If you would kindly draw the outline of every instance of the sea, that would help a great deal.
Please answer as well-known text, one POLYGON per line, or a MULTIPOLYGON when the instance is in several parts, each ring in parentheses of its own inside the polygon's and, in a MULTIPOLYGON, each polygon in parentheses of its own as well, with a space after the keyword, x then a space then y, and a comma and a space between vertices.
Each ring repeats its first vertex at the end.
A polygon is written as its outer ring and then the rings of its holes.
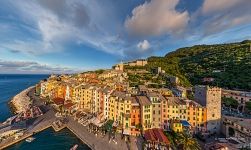
MULTIPOLYGON (((68 150, 73 146, 78 143, 78 147, 77 150, 90 150, 90 148, 77 138, 70 130, 66 129, 64 129, 59 132, 54 132, 54 130, 50 128, 34 135, 36 139, 30 143, 28 143, 25 141, 20 142, 12 146, 7 148, 7 150, 68 150)), ((23 90, 38 83, 39 81, 48 77, 50 76, 48 75, 28 75, 6 74, 0 74, 0 122, 2 122, 13 115, 10 110, 8 103, 13 96, 14 96, 23 90)))

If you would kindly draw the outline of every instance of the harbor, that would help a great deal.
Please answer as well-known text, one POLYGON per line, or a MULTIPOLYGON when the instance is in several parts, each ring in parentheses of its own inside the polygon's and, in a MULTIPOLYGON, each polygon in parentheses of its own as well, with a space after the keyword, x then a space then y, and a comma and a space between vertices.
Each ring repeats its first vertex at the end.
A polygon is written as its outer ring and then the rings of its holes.
MULTIPOLYGON (((18 136, 11 136, 5 139, 0 141, 0 149, 5 149, 11 146, 37 134, 38 133, 48 129, 48 128, 52 128, 55 132, 58 132, 65 128, 69 129, 69 130, 85 144, 88 145, 89 148, 97 150, 102 149, 102 150, 107 149, 112 150, 110 149, 115 149, 119 146, 121 150, 134 149, 138 149, 136 143, 132 142, 130 144, 122 139, 118 138, 116 142, 109 142, 109 136, 107 135, 103 137, 99 136, 96 135, 88 131, 88 127, 84 126, 76 121, 73 116, 57 117, 56 116, 56 112, 57 112, 54 108, 49 105, 44 105, 40 98, 35 96, 34 93, 34 88, 30 88, 28 92, 27 93, 28 96, 33 99, 32 107, 39 107, 44 112, 43 115, 38 116, 30 120, 32 120, 31 122, 26 120, 26 126, 25 130, 22 130, 22 134, 18 134, 16 133, 12 135, 20 135, 18 136)), ((1 128, 2 130, 5 126, 9 126, 5 123, 11 123, 14 119, 11 121, 2 123, 1 128)), ((17 126, 16 122, 15 124, 15 128, 17 126)), ((19 123, 18 126, 20 127, 19 123)), ((14 125, 11 126, 14 127, 14 125)))

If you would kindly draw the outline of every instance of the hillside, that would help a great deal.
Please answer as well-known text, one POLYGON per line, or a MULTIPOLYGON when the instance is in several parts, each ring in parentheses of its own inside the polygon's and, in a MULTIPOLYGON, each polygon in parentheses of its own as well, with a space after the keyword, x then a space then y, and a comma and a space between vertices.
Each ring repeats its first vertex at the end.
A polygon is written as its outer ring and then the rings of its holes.
POLYGON ((217 85, 217 86, 231 89, 236 89, 251 90, 251 50, 250 46, 251 42, 247 40, 239 43, 222 44, 212 45, 198 45, 190 47, 181 48, 177 50, 167 54, 163 57, 148 57, 148 64, 146 67, 149 69, 160 66, 170 75, 174 75, 179 77, 182 85, 186 86, 198 84, 202 84, 217 85), (214 78, 214 81, 205 83, 202 79, 206 77, 207 78, 214 78))

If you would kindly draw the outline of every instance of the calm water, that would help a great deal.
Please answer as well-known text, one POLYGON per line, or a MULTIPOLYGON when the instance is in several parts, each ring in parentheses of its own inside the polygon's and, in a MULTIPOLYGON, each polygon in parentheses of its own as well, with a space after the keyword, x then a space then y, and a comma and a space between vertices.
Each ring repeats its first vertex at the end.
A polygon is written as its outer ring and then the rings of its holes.
MULTIPOLYGON (((72 134, 69 130, 65 129, 59 132, 54 132, 53 129, 49 129, 35 135, 34 137, 37 138, 33 141, 34 142, 28 143, 24 141, 16 144, 11 147, 8 148, 8 150, 69 150, 73 145, 77 144, 79 145, 78 149, 88 150, 89 148, 85 145, 76 137, 72 134)), ((49 76, 47 75, 0 75, 0 122, 2 122, 12 115, 8 106, 8 102, 12 97, 26 88, 30 86, 34 85, 41 80, 46 78, 49 76)))

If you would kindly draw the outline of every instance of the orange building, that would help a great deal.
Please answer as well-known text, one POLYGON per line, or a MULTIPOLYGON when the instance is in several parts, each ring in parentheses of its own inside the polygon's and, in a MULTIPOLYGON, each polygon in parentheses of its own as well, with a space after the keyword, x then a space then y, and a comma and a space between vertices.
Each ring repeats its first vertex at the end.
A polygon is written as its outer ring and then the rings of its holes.
POLYGON ((187 114, 187 121, 190 123, 191 127, 195 130, 193 131, 206 131, 206 124, 207 120, 206 115, 206 108, 193 101, 190 101, 188 104, 187 111, 188 109, 187 114))
POLYGON ((140 133, 140 128, 139 130, 140 126, 141 119, 140 115, 141 111, 140 110, 140 106, 136 98, 134 96, 131 101, 131 135, 138 136, 140 133))
POLYGON ((115 90, 120 91, 124 91, 125 90, 124 85, 120 84, 121 83, 116 83, 114 86, 115 90))
POLYGON ((60 98, 65 99, 66 93, 66 85, 64 83, 58 82, 60 83, 56 82, 54 85, 54 86, 51 91, 52 91, 52 96, 51 94, 52 98, 51 96, 52 100, 54 98, 60 98))

